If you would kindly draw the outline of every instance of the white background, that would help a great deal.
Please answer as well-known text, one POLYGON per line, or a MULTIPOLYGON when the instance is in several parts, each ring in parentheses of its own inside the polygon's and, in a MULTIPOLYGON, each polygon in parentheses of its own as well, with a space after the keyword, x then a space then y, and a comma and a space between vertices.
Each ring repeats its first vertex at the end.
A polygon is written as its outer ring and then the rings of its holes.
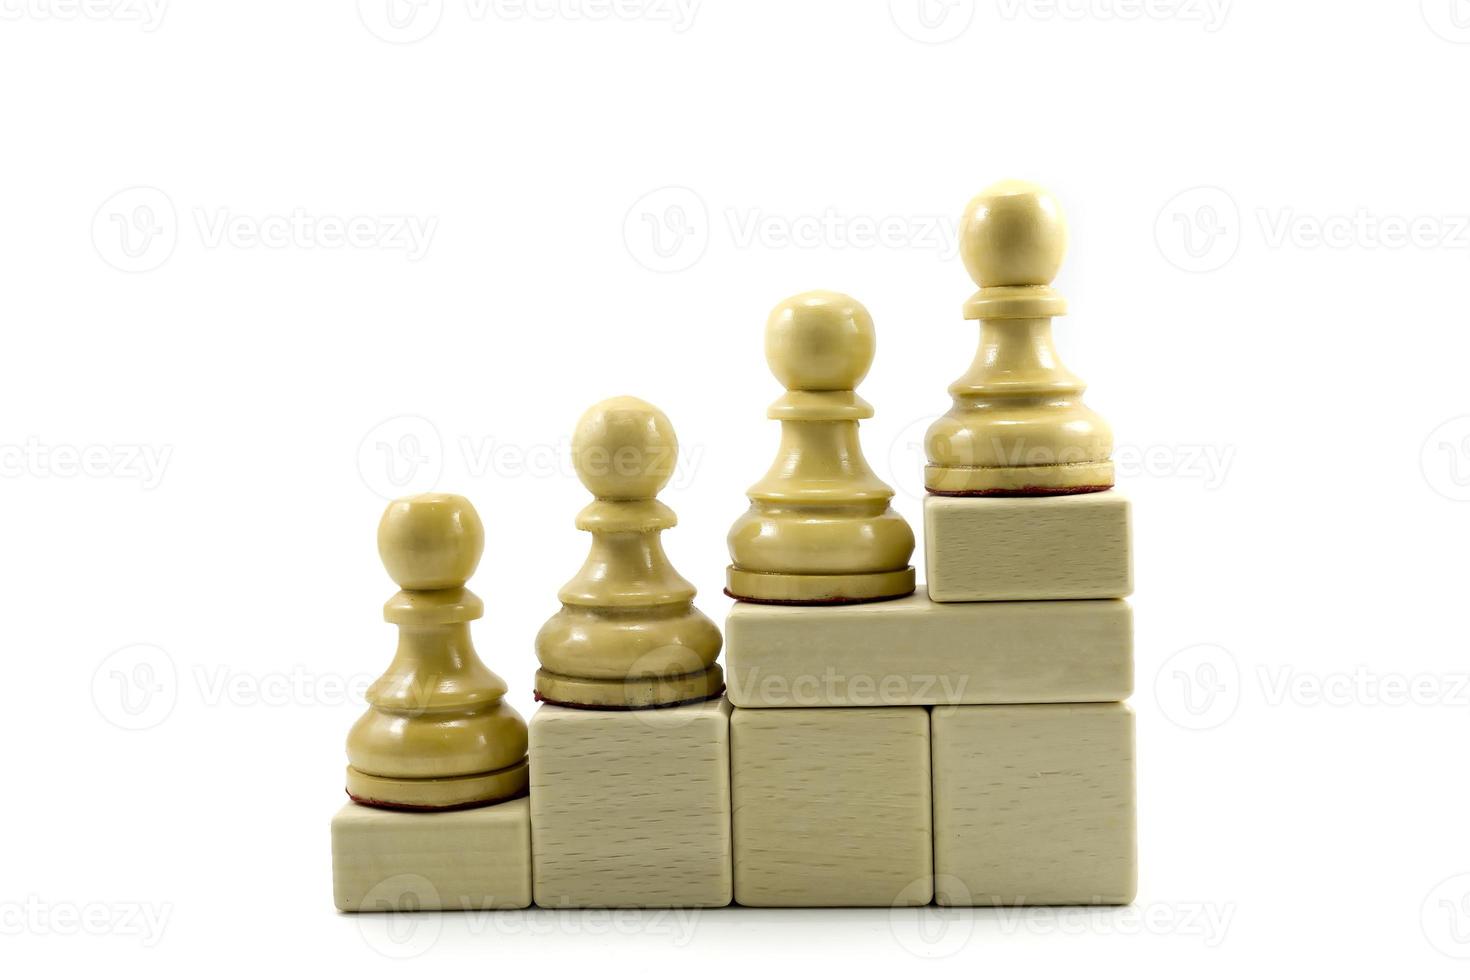
POLYGON ((681 967, 699 977, 835 968, 886 975, 930 959, 991 974, 1230 976, 1257 965, 1461 976, 1470 955, 1465 554, 1470 543, 1470 230, 1464 98, 1470 78, 1470 5, 1463 0, 1277 3, 1216 0, 883 0, 807 2, 460 0, 355 3, 0 0, 0 262, 7 373, 0 391, 0 585, 6 621, 0 947, 7 973, 392 975, 418 969, 528 976, 581 968, 616 978, 681 967), (342 799, 343 737, 395 642, 379 608, 393 589, 374 552, 383 497, 432 486, 469 495, 484 515, 490 543, 473 586, 488 602, 476 643, 529 714, 534 634, 586 550, 571 521, 587 496, 566 468, 567 432, 586 405, 624 391, 661 405, 680 433, 685 466, 663 497, 682 517, 666 546, 715 619, 723 618, 724 534, 776 447, 761 339, 766 312, 786 294, 817 287, 851 291, 876 317, 879 356, 861 391, 878 409, 863 429, 867 455, 917 529, 922 432, 973 353, 975 329, 958 315, 972 288, 953 249, 954 222, 971 194, 1004 175, 1036 179, 1056 191, 1072 222, 1060 347, 1118 436, 1120 486, 1135 499, 1141 891, 1133 909, 1020 913, 773 912, 425 917, 399 928, 332 912, 327 821, 342 799))

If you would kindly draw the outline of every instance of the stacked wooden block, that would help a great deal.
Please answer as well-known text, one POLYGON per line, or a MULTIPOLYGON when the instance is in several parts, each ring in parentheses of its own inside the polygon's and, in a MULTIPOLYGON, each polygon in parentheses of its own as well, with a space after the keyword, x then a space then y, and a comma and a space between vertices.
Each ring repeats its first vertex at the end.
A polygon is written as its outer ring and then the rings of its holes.
POLYGON ((736 902, 747 905, 883 905, 927 902, 932 895, 941 904, 1109 904, 1130 902, 1135 890, 1133 723, 1125 700, 1132 691, 1132 632, 1128 502, 1115 491, 1051 497, 929 497, 925 504, 928 593, 890 601, 820 607, 737 604, 726 623, 726 659, 731 702, 736 902))

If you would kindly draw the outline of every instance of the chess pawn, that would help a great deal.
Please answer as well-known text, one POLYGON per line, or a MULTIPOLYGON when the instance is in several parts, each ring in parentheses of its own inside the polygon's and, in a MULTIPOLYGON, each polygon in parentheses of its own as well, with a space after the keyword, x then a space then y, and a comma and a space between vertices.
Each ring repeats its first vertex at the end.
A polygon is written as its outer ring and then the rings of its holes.
POLYGON ((979 349, 968 372, 949 387, 954 406, 926 432, 926 487, 933 494, 964 496, 1013 496, 1085 493, 1107 489, 1114 484, 1111 431, 1103 419, 1081 402, 1084 383, 1063 366, 1052 341, 1052 318, 1066 313, 1066 302, 1051 286, 1066 250, 1067 230, 1060 206, 1052 195, 1033 184, 1014 180, 997 183, 973 198, 963 214, 959 243, 967 270, 979 289, 964 306, 964 318, 980 321, 979 349))
POLYGON ((404 809, 443 809, 481 805, 518 795, 527 789, 527 726, 519 714, 502 700, 507 684, 479 660, 471 641, 469 623, 483 615, 483 601, 463 586, 477 567, 484 548, 484 528, 472 504, 460 495, 422 494, 389 503, 378 528, 378 548, 384 565, 402 590, 384 604, 385 619, 399 628, 398 648, 388 670, 365 692, 369 708, 348 733, 347 793, 358 803, 404 809))
POLYGON ((673 475, 678 446, 672 424, 658 408, 635 397, 614 397, 591 407, 579 420, 572 441, 574 467, 582 483, 596 498, 577 515, 576 528, 592 533, 591 549, 582 569, 558 592, 562 607, 539 631, 535 647, 542 666, 536 676, 537 700, 576 707, 643 708, 677 704, 716 697, 724 688, 722 669, 715 662, 723 642, 716 624, 692 605, 697 589, 678 574, 663 551, 660 534, 678 523, 674 512, 655 497, 673 475))
POLYGON ((872 365, 876 332, 869 312, 851 296, 815 290, 789 298, 777 306, 767 321, 765 347, 768 365, 788 391, 768 408, 767 417, 781 421, 781 441, 775 462, 765 476, 747 491, 751 508, 735 522, 727 536, 732 562, 727 571, 727 593, 736 599, 766 603, 839 604, 901 597, 914 592, 916 575, 909 562, 916 541, 906 521, 889 507, 894 492, 871 471, 860 446, 858 421, 873 416, 873 408, 853 391, 872 365))

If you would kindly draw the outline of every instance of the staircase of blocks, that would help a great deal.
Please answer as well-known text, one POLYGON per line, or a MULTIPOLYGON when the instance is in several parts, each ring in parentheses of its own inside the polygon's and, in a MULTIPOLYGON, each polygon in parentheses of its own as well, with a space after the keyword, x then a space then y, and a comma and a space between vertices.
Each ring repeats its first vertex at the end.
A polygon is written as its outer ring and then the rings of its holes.
POLYGON ((827 292, 801 294, 778 305, 766 327, 766 359, 786 391, 767 411, 782 427, 777 458, 730 530, 726 593, 736 600, 721 634, 661 549, 677 517, 656 496, 672 475, 678 444, 667 416, 638 398, 614 398, 589 408, 572 436, 575 470, 593 498, 575 522, 592 539, 587 561, 559 593, 561 607, 536 636, 538 708, 528 724, 503 701, 508 685, 478 658, 469 631, 484 605, 466 586, 481 556, 485 532, 464 497, 430 493, 390 503, 378 528, 379 553, 400 590, 384 607, 400 641, 389 670, 367 691, 368 710, 348 735, 347 802, 331 822, 335 903, 343 911, 576 908, 1118 905, 1132 902, 1137 887, 1134 752, 1130 505, 1113 486, 1110 430, 1082 401, 1083 383, 1062 366, 1051 341, 1051 321, 1066 305, 1051 286, 1065 249, 1065 226, 1054 198, 1032 184, 1007 180, 975 197, 961 221, 961 254, 979 289, 963 309, 981 328, 975 363, 950 389, 953 406, 927 433, 924 582, 910 564, 916 538, 863 458, 857 426, 873 411, 855 392, 875 354, 873 320, 854 298, 827 292))

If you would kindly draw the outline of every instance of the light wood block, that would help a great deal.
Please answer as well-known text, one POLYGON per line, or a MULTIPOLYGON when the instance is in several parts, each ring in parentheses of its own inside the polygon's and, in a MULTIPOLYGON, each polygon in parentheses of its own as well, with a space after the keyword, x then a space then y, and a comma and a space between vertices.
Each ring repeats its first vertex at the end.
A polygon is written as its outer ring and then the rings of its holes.
POLYGON ((542 705, 532 719, 529 732, 532 763, 530 795, 535 856, 534 893, 538 906, 561 908, 614 907, 710 907, 730 904, 732 887, 730 816, 730 705, 723 699, 676 707, 630 711, 601 711, 542 705))
POLYGON ((735 900, 739 905, 817 907, 927 905, 933 895, 930 782, 929 713, 921 707, 845 709, 735 709, 732 718, 733 827, 735 847, 735 900))
POLYGON ((922 594, 891 601, 847 606, 799 607, 736 603, 726 621, 727 696, 738 708, 849 707, 912 705, 1113 701, 1128 698, 1133 688, 1132 611, 1124 600, 1091 600, 1047 602, 937 603, 922 594))
POLYGON ((1107 905, 1131 903, 1136 891, 1136 836, 1133 714, 1126 704, 967 706, 937 708, 932 712, 936 897, 940 905, 1107 905))
POLYGON ((924 508, 928 594, 936 603, 1004 600, 1124 598, 1133 591, 1129 500, 1115 490, 1046 497, 966 497, 926 496, 924 508))
POLYGON ((342 911, 478 910, 527 908, 532 902, 530 809, 524 797, 504 802, 470 809, 432 812, 390 811, 348 802, 334 817, 331 825, 335 905, 342 911))

